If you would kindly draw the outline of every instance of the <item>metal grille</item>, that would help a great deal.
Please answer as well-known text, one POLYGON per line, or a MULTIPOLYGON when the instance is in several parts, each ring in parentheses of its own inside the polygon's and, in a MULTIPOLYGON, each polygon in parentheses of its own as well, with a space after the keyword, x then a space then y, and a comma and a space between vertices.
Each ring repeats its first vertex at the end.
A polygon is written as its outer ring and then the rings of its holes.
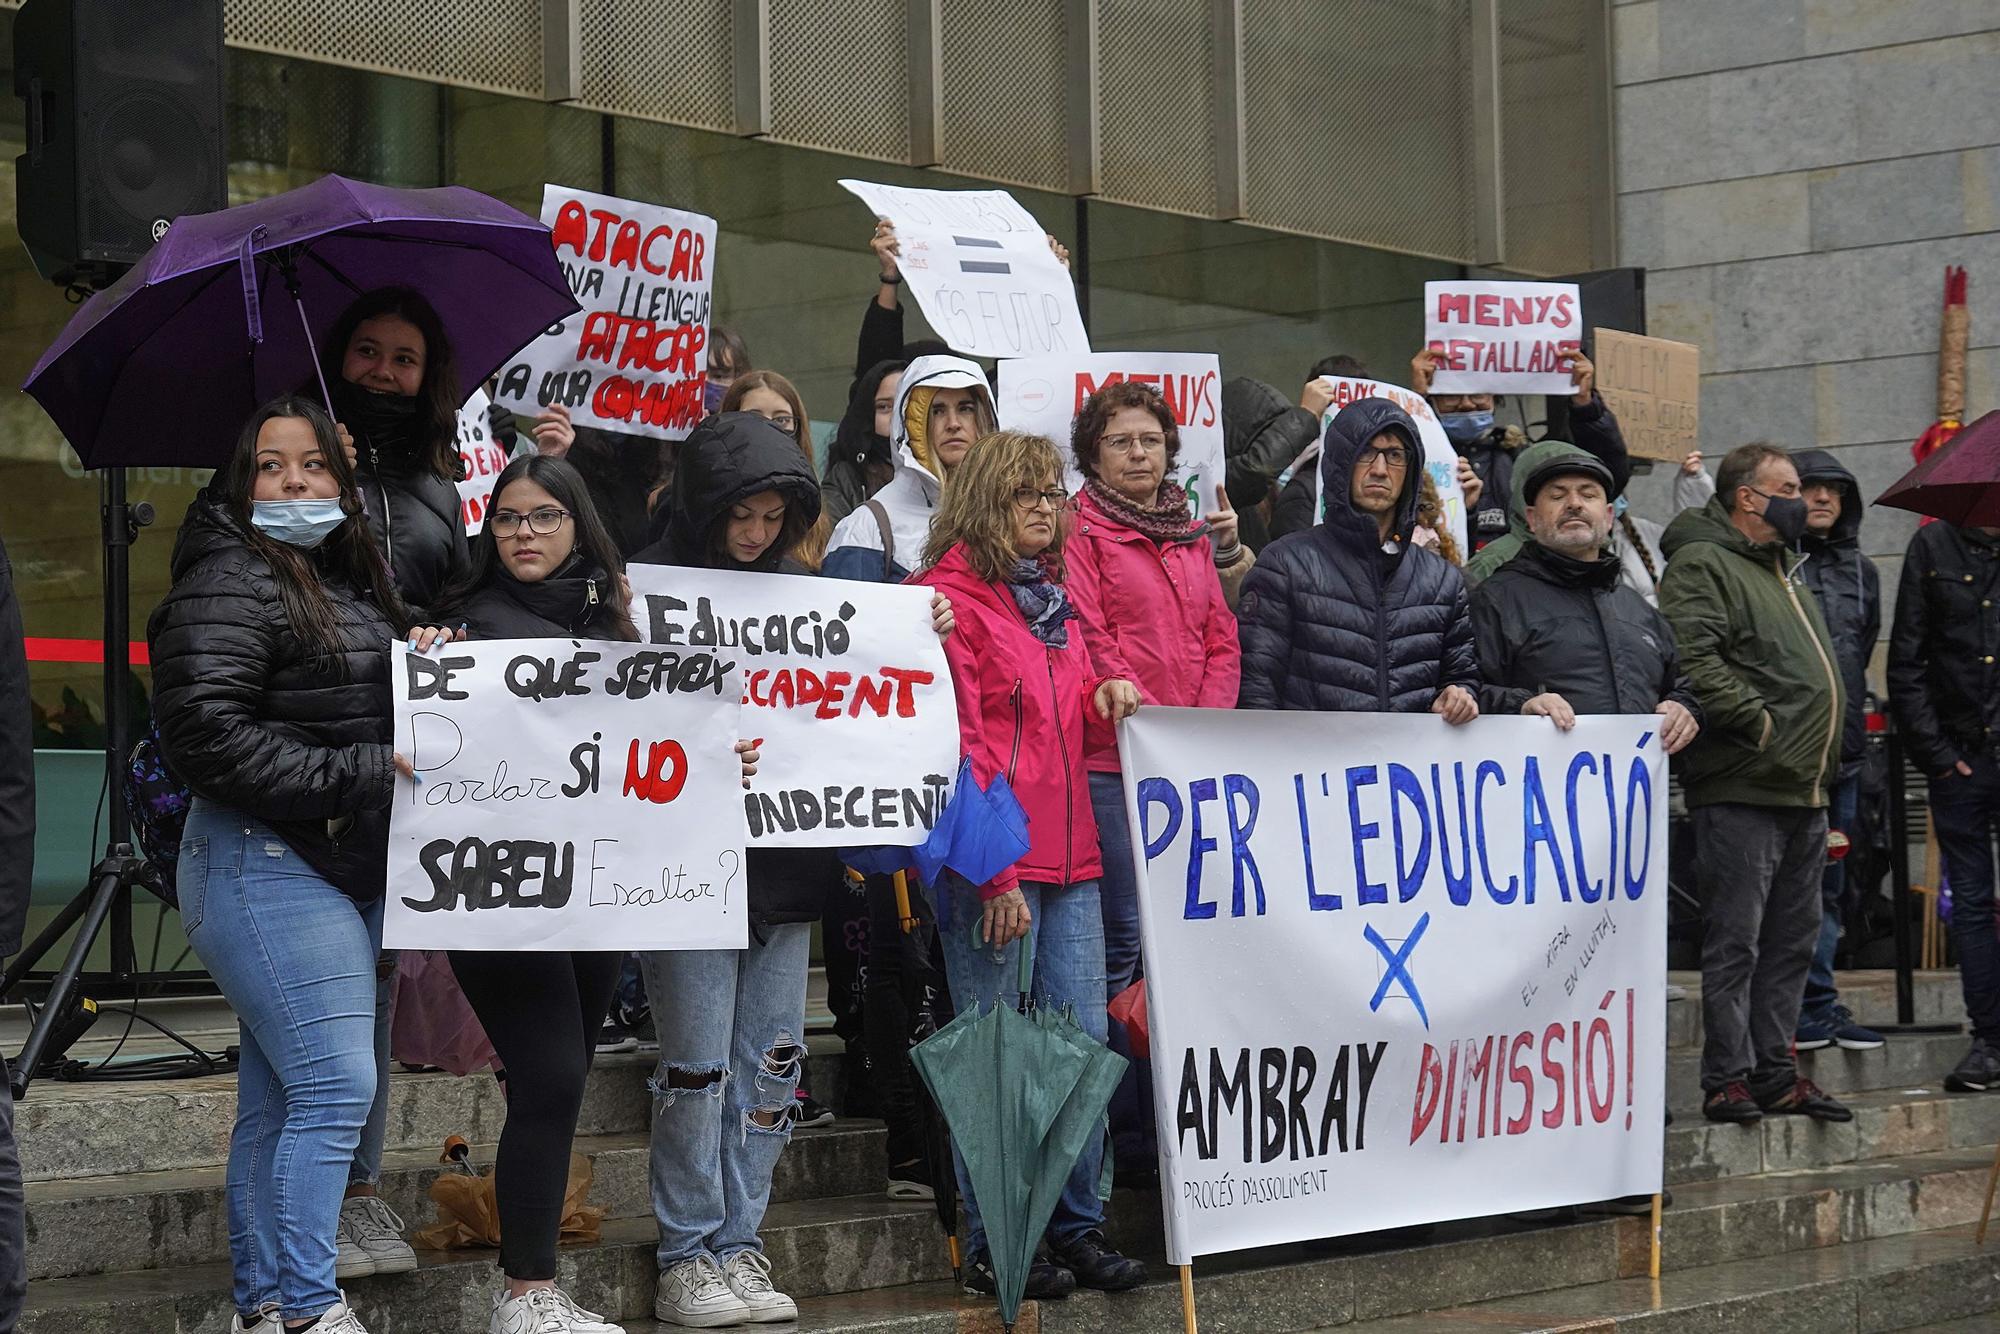
POLYGON ((772 140, 893 161, 907 161, 910 155, 907 0, 847 0, 832 6, 821 0, 769 0, 771 136, 772 140))
POLYGON ((724 131, 734 126, 734 69, 730 0, 582 0, 579 17, 582 54, 582 105, 590 109, 724 131))
POLYGON ((1367 0, 1342 6, 1335 22, 1319 0, 1243 0, 1248 220, 1282 229, 1469 262, 1475 246, 1471 121, 1469 0, 1367 0))
POLYGON ((1592 210, 1602 182, 1594 180, 1599 135, 1607 129, 1597 90, 1606 77, 1592 39, 1603 30, 1600 0, 1510 0, 1500 6, 1503 167, 1505 183, 1506 267, 1531 273, 1551 274, 1592 269, 1592 210))
POLYGON ((1099 0, 1099 97, 1101 195, 1107 199, 1205 216, 1213 214, 1216 202, 1214 159, 1216 145, 1214 51, 1216 41, 1210 0, 1099 0))
POLYGON ((292 0, 224 0, 224 39, 232 45, 490 90, 537 97, 541 91, 540 0, 292 0))
POLYGON ((941 6, 942 92, 941 165, 948 171, 1060 193, 1068 188, 1065 49, 1066 29, 1063 0, 944 0, 941 6))

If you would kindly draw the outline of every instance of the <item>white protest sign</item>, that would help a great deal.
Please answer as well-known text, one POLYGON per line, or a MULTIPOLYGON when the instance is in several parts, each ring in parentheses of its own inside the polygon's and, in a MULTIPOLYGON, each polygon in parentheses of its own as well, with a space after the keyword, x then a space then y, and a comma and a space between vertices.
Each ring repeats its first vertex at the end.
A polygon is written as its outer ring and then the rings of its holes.
POLYGON ((1425 283, 1425 345, 1439 360, 1430 391, 1435 394, 1479 393, 1568 394, 1572 391, 1570 375, 1561 362, 1562 354, 1581 347, 1581 311, 1578 285, 1571 283, 1460 280, 1425 283))
POLYGON ((997 408, 1002 427, 1052 438, 1069 464, 1068 488, 1074 492, 1083 480, 1069 451, 1072 421, 1086 399, 1102 387, 1122 381, 1142 382, 1160 390, 1176 420, 1180 445, 1173 478, 1189 492, 1191 511, 1197 516, 1216 508, 1216 488, 1224 479, 1223 429, 1221 424, 1219 360, 1214 354, 1125 352, 1005 359, 999 362, 997 408))
POLYGON ((742 802, 750 847, 908 846, 924 842, 943 807, 958 763, 960 745, 955 695, 942 644, 931 628, 931 589, 784 575, 636 564, 627 567, 634 594, 633 614, 643 636, 658 645, 716 653, 739 670, 743 684, 742 733, 759 741, 759 767, 742 802))
POLYGON ((476 535, 483 528, 495 481, 509 461, 508 454, 493 440, 488 412, 490 400, 484 390, 474 392, 457 414, 457 442, 463 474, 457 486, 464 526, 468 536, 476 535))
POLYGON ((705 415, 706 349, 710 319, 716 222, 700 214, 553 185, 545 185, 541 220, 551 228, 554 248, 582 310, 552 327, 517 354, 500 373, 496 399, 526 416, 554 403, 567 405, 576 425, 647 437, 681 440, 705 415))
POLYGON ((1046 228, 1004 190, 932 190, 841 179, 838 183, 894 224, 900 246, 898 268, 928 322, 952 349, 967 356, 1006 358, 1056 352, 1079 353, 1090 351, 1070 273, 1048 248, 1046 228))
POLYGON ((1169 1259, 1223 1251, 1655 1192, 1661 1188, 1665 1073, 1666 768, 1653 716, 1584 717, 1566 734, 1539 718, 1485 718, 1457 729, 1430 715, 1283 713, 1147 708, 1122 725, 1119 745, 1139 892, 1169 1259))
POLYGON ((741 676, 713 653, 636 644, 557 639, 455 643, 425 656, 394 645, 396 751, 409 757, 423 782, 397 781, 392 809, 383 941, 389 948, 606 951, 746 947, 747 891, 742 872, 741 764, 735 753, 741 676))
MULTIPOLYGON (((1471 555, 1467 542, 1468 517, 1457 470, 1459 456, 1425 397, 1402 387, 1370 380, 1338 377, 1320 377, 1333 396, 1321 419, 1322 440, 1328 423, 1343 409, 1358 399, 1372 397, 1387 398, 1410 416, 1417 426, 1423 451, 1425 470, 1439 495, 1440 510, 1451 531, 1462 559, 1471 555)), ((1323 496, 1320 492, 1320 478, 1316 459, 1307 466, 1313 467, 1313 484, 1316 494, 1315 517, 1323 517, 1323 496)))

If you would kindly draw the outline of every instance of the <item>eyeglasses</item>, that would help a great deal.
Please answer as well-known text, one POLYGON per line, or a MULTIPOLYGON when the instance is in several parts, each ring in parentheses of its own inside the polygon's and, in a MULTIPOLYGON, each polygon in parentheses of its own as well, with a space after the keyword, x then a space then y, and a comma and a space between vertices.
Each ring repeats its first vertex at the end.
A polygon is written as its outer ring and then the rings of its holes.
POLYGON ((556 508, 542 508, 525 515, 509 511, 499 511, 491 515, 488 521, 497 539, 514 537, 524 524, 534 534, 547 536, 556 534, 570 515, 568 511, 556 508))
POLYGON ((1012 494, 1013 503, 1018 509, 1031 512, 1045 503, 1050 510, 1059 510, 1068 500, 1068 493, 1060 488, 1044 490, 1023 487, 1015 489, 1012 494))
POLYGON ((1122 434, 1102 437, 1100 443, 1102 448, 1118 453, 1128 453, 1136 446, 1147 452, 1162 451, 1166 448, 1166 436, 1162 433, 1146 433, 1135 435, 1122 434))
POLYGON ((1365 468, 1370 467, 1379 460, 1391 471, 1401 471, 1409 466, 1410 455, 1408 450, 1400 445, 1386 448, 1376 448, 1364 447, 1358 455, 1357 462, 1365 468))
POLYGON ((781 430, 789 434, 794 432, 797 425, 797 418, 789 412, 766 415, 766 420, 781 430))

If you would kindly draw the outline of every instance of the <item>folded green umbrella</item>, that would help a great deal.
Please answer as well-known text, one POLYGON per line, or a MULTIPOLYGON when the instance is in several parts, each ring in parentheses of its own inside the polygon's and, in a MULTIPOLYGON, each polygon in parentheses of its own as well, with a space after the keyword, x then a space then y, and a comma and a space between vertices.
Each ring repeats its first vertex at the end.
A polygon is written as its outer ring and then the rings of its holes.
MULTIPOLYGON (((1127 1063, 1065 1016, 1038 1009, 1028 1016, 998 999, 983 1013, 970 1006, 943 1029, 911 1050, 911 1058, 942 1113, 963 1158, 986 1232, 1001 1315, 1010 1329, 1018 1314, 1033 1257, 1067 1179, 1085 1145, 1104 1132, 1105 1112, 1127 1063)), ((1025 1007, 1032 995, 1033 942, 1022 942, 1020 998, 1025 1007)))

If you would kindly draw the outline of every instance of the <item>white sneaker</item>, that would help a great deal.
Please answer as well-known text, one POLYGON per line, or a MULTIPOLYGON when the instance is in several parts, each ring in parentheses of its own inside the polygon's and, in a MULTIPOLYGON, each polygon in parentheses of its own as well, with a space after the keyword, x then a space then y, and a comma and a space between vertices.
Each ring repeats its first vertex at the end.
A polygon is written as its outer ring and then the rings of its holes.
POLYGON ((414 1271, 418 1266, 414 1250, 402 1235, 403 1222, 381 1197, 350 1197, 342 1202, 337 1230, 336 1278, 341 1279, 380 1274, 392 1274, 414 1271))
POLYGON ((532 1289, 520 1297, 509 1297, 504 1287, 494 1295, 488 1334, 625 1334, 622 1327, 604 1321, 601 1316, 582 1310, 559 1288, 532 1289))
POLYGON ((733 1254, 723 1265, 722 1274, 729 1288, 749 1309, 748 1322, 753 1323, 769 1323, 795 1321, 799 1315, 796 1303, 791 1297, 776 1290, 770 1280, 770 1261, 761 1251, 746 1249, 733 1254))
POLYGON ((269 1334, 270 1328, 269 1323, 276 1314, 277 1307, 267 1307, 257 1312, 247 1324, 240 1313, 232 1313, 231 1334, 269 1334))
POLYGON ((751 1308, 726 1279, 712 1257, 703 1254, 678 1264, 661 1274, 654 1311, 656 1320, 685 1327, 713 1328, 745 1323, 751 1319, 751 1308))
POLYGON ((312 1327, 312 1334, 369 1334, 360 1319, 346 1302, 343 1290, 340 1302, 322 1314, 317 1324, 312 1327))

